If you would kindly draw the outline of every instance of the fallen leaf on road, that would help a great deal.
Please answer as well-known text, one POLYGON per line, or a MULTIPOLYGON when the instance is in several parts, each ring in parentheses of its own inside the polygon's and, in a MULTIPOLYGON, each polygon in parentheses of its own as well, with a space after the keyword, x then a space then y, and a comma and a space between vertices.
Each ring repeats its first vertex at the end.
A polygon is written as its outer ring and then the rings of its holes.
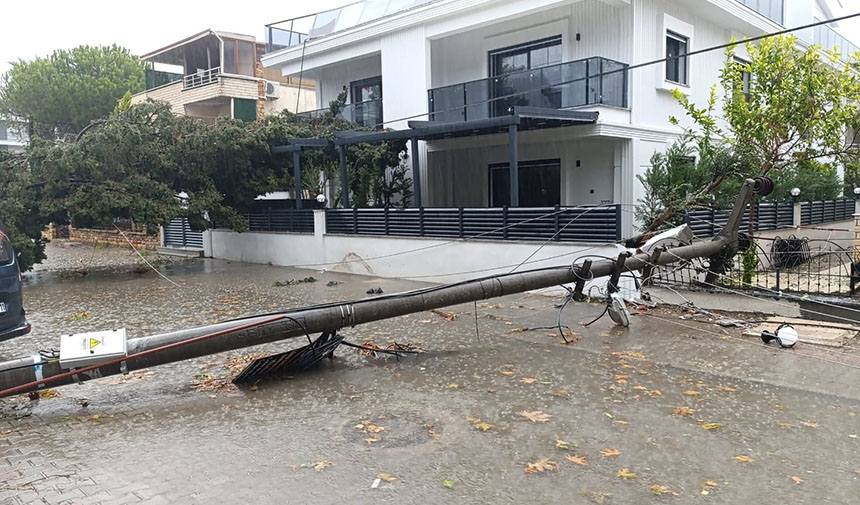
POLYGON ((753 459, 748 456, 744 455, 739 455, 734 457, 737 461, 742 462, 750 462, 754 461, 753 459))
POLYGON ((546 422, 550 419, 551 415, 543 413, 542 411, 520 411, 519 414, 532 422, 538 423, 539 422, 546 422))
POLYGON ((629 423, 628 421, 622 420, 617 420, 617 419, 613 421, 614 423, 624 425, 628 425, 629 423))
POLYGON ((512 371, 502 371, 501 374, 506 376, 510 376, 514 374, 514 372, 512 371))
POLYGON ((570 397, 570 393, 568 391, 562 390, 558 390, 554 392, 553 391, 553 396, 558 397, 570 397))
POLYGON ((684 395, 691 396, 696 396, 702 394, 698 391, 692 390, 686 390, 688 391, 684 391, 684 395))
POLYGON ((655 484, 650 487, 651 492, 656 495, 671 495, 678 496, 678 493, 673 491, 667 486, 663 485, 655 484))
POLYGON ((793 481, 797 484, 800 484, 804 482, 804 481, 805 480, 798 476, 792 476, 791 479, 793 481))
POLYGON ((691 409, 687 407, 679 407, 674 409, 673 408, 673 413, 683 416, 690 416, 696 411, 693 409, 691 409))
POLYGON ((777 425, 781 428, 793 428, 794 426, 794 425, 790 423, 781 422, 777 425))
POLYGON ((662 392, 659 390, 655 390, 657 389, 646 392, 648 395, 657 396, 662 396, 662 392))
POLYGON ((4 431, 0 432, 0 436, 5 436, 10 434, 14 431, 12 429, 8 429, 6 430, 2 430, 4 431))
POLYGON ((53 398, 58 397, 62 394, 58 391, 53 389, 43 389, 45 390, 40 390, 38 394, 40 398, 44 399, 45 398, 53 398))
POLYGON ((538 380, 535 378, 528 377, 524 377, 520 379, 521 384, 522 383, 528 384, 532 384, 536 382, 538 380))
POLYGON ((564 457, 569 461, 573 463, 578 465, 585 466, 587 465, 587 457, 585 456, 576 456, 568 455, 564 457))
POLYGON ((646 391, 649 389, 643 386, 633 386, 632 388, 633 390, 642 391, 646 391))
POLYGON ((442 485, 447 488, 451 489, 454 487, 454 483, 452 480, 446 479, 442 481, 442 485))
POLYGON ((614 417, 611 413, 607 412, 604 412, 604 416, 610 419, 613 419, 614 417))
POLYGON ((568 450, 569 448, 568 442, 558 439, 560 440, 556 440, 556 447, 563 450, 568 450))
POLYGON ((386 482, 393 482, 397 479, 395 476, 385 473, 379 473, 376 477, 386 482))
POLYGON ((621 454, 620 450, 614 449, 605 449, 600 451, 601 454, 605 457, 612 457, 617 456, 621 454))
POLYGON ((636 473, 632 472, 629 469, 625 468, 621 468, 617 473, 617 477, 628 479, 632 479, 636 477, 636 473))
POLYGON ((529 329, 524 327, 522 328, 514 328, 510 331, 513 332, 527 332, 528 330, 529 329))
POLYGON ((714 422, 710 423, 706 423, 702 425, 701 425, 703 429, 708 430, 717 430, 721 428, 722 427, 722 423, 714 422))
POLYGON ((484 422, 478 422, 480 423, 475 423, 473 426, 477 429, 483 432, 485 432, 494 428, 494 426, 488 423, 484 422))
POLYGON ((459 385, 454 383, 446 385, 448 386, 446 387, 450 389, 455 389, 459 388, 459 385))
POLYGON ((315 471, 320 472, 334 464, 331 461, 327 460, 323 460, 317 462, 313 464, 313 467, 315 471))
POLYGON ((716 389, 721 391, 728 392, 737 392, 737 389, 735 388, 722 386, 718 386, 716 389))
POLYGON ((801 422, 802 425, 806 427, 815 428, 819 427, 819 424, 815 422, 801 422))
POLYGON ((385 429, 384 427, 374 424, 370 421, 363 421, 362 423, 355 425, 355 428, 366 433, 378 433, 384 431, 385 429))
POLYGON ((377 442, 382 441, 382 438, 377 436, 375 436, 371 437, 365 438, 365 440, 368 444, 372 444, 377 442))
POLYGON ((547 458, 545 458, 533 463, 528 463, 525 469, 525 473, 542 473, 546 471, 558 471, 558 466, 556 462, 547 458))

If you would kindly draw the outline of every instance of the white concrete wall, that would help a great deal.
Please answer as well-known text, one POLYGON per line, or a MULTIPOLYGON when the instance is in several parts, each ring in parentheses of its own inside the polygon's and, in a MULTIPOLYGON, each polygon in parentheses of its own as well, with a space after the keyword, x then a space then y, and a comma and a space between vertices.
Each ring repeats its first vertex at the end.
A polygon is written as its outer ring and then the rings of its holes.
POLYGON ((509 19, 476 29, 431 41, 431 87, 437 87, 489 77, 488 52, 507 47, 557 35, 562 35, 562 55, 565 62, 596 56, 601 56, 630 64, 632 41, 632 9, 628 6, 615 7, 600 0, 585 0, 559 7, 509 19), (579 41, 575 40, 577 32, 581 36, 579 41), (613 26, 607 31, 606 26, 613 26))
MULTIPOLYGON (((453 282, 495 273, 506 273, 533 253, 542 243, 530 242, 473 241, 452 241, 436 239, 273 233, 240 233, 224 230, 212 230, 212 256, 219 259, 305 268, 319 271, 324 269, 385 277, 413 279, 434 282, 453 282)), ((581 254, 617 255, 617 248, 613 245, 553 244, 545 245, 522 269, 568 264, 581 254)))
MULTIPOLYGON (((316 87, 317 109, 327 108, 330 104, 346 86, 348 89, 351 82, 357 81, 382 75, 382 69, 380 53, 362 57, 363 58, 351 59, 317 69, 306 74, 308 78, 316 80, 316 87)), ((386 83, 383 79, 383 88, 384 106, 388 102, 386 93, 387 89, 386 83)))

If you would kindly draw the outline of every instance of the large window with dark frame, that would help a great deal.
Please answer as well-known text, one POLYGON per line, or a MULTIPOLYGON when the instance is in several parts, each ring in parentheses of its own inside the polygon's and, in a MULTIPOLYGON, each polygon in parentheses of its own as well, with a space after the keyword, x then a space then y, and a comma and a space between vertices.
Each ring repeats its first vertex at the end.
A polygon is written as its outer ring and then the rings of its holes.
MULTIPOLYGON (((524 105, 535 99, 524 94, 517 95, 518 91, 531 90, 543 84, 531 82, 532 76, 529 70, 556 65, 562 63, 562 39, 561 35, 495 50, 489 52, 489 70, 490 76, 495 78, 491 89, 492 97, 507 97, 491 102, 494 117, 506 114, 509 108, 515 105, 524 105)), ((560 93, 557 100, 560 108, 560 93)))
POLYGON ((666 36, 666 80, 680 84, 688 85, 688 58, 685 56, 688 52, 689 38, 683 36, 671 31, 667 31, 666 36))
POLYGON ((751 73, 748 69, 749 63, 742 59, 735 57, 734 62, 735 67, 739 75, 741 84, 741 90, 745 99, 749 102, 750 96, 750 91, 751 73))
POLYGON ((383 98, 382 83, 382 76, 375 77, 361 80, 350 83, 350 90, 351 102, 355 108, 353 120, 360 126, 371 127, 377 127, 382 124, 383 119, 382 98, 383 98))
MULTIPOLYGON (((550 160, 522 161, 518 163, 519 203, 520 207, 551 207, 560 204, 560 180, 561 164, 559 159, 548 159, 550 160)), ((511 190, 510 185, 510 165, 506 163, 490 165, 490 207, 501 207, 510 205, 511 190)))

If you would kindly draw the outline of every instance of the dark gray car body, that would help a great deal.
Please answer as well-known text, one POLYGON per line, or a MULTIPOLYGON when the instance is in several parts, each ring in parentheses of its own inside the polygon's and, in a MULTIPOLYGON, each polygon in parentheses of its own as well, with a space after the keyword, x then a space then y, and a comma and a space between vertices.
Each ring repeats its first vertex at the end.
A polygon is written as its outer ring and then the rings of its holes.
POLYGON ((17 256, 13 249, 4 225, 0 221, 0 341, 8 339, 29 333, 30 326, 26 319, 23 307, 21 276, 17 256))

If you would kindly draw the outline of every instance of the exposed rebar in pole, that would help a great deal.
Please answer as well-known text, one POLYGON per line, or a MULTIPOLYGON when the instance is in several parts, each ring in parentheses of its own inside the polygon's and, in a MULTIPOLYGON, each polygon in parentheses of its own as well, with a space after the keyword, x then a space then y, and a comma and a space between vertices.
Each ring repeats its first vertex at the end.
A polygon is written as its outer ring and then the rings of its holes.
MULTIPOLYGON (((553 267, 487 277, 458 283, 368 299, 335 303, 236 320, 213 325, 127 340, 126 372, 306 335, 312 333, 320 333, 414 313, 576 282, 586 278, 597 278, 613 275, 618 269, 616 259, 591 262, 590 268, 577 265, 553 267), (170 345, 159 353, 150 351, 170 345), (281 315, 283 319, 271 321, 272 317, 281 315)), ((112 363, 72 376, 55 360, 47 362, 38 354, 0 363, 0 397, 29 390, 19 387, 44 378, 59 376, 51 385, 60 385, 123 373, 120 363, 112 363)), ((682 260, 712 257, 726 250, 736 251, 738 226, 746 206, 752 195, 752 180, 746 180, 726 227, 713 239, 671 249, 671 253, 657 256, 656 265, 666 265, 682 260)), ((639 270, 651 265, 652 255, 644 253, 626 258, 624 269, 639 270)))

